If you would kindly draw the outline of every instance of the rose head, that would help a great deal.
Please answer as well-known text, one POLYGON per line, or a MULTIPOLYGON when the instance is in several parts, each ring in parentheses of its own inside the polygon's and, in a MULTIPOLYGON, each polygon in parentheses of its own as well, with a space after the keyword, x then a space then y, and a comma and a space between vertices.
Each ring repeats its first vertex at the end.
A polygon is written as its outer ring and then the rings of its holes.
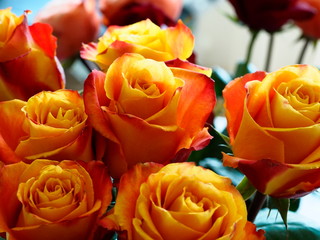
POLYGON ((97 63, 102 70, 105 71, 115 59, 125 53, 137 53, 142 55, 147 58, 153 59, 159 61, 166 61, 178 58, 185 60, 192 55, 194 44, 194 38, 189 28, 179 21, 176 26, 163 29, 153 23, 149 20, 145 20, 134 24, 122 27, 118 26, 110 26, 101 38, 97 44, 95 43, 84 45, 81 52, 81 57, 97 63))
POLYGON ((139 164, 130 170, 121 177, 118 194, 113 214, 102 220, 102 224, 106 227, 113 227, 120 231, 125 232, 128 240, 149 239, 177 239, 177 235, 181 239, 187 240, 204 239, 210 240, 215 239, 229 239, 233 240, 256 239, 264 239, 263 231, 256 232, 255 226, 250 222, 247 221, 247 214, 245 202, 240 194, 235 187, 231 185, 231 180, 216 174, 212 171, 196 166, 192 163, 176 163, 165 166, 159 164, 149 163, 144 164, 139 164))
POLYGON ((137 54, 125 54, 113 62, 106 74, 95 70, 87 79, 84 86, 84 98, 86 111, 93 126, 100 134, 106 138, 105 145, 96 145, 106 149, 104 160, 108 166, 112 176, 117 178, 129 168, 139 162, 150 162, 167 163, 173 160, 184 159, 191 150, 203 148, 211 138, 204 125, 215 103, 214 81, 203 73, 210 74, 210 70, 179 60, 165 63, 145 58, 137 54))
POLYGON ((58 160, 69 159, 75 159, 87 161, 92 160, 93 156, 91 144, 91 128, 87 126, 87 116, 84 109, 83 101, 79 94, 75 91, 69 90, 59 90, 54 92, 41 92, 33 96, 26 102, 19 100, 15 100, 0 102, 0 111, 1 115, 0 126, 0 152, 1 160, 7 163, 16 162, 20 160, 32 160, 38 158, 46 158, 58 160))
POLYGON ((64 59, 75 56, 80 50, 82 43, 87 43, 95 40, 99 32, 100 20, 97 12, 95 8, 95 0, 70 0, 66 1, 62 0, 52 0, 39 12, 35 19, 37 21, 49 24, 53 27, 53 34, 57 37, 58 41, 57 55, 59 59, 64 59))
POLYGON ((258 72, 236 79, 228 84, 224 91, 226 114, 228 122, 228 129, 234 156, 224 155, 224 164, 228 166, 237 167, 244 173, 255 187, 262 193, 276 197, 293 197, 305 194, 320 186, 320 160, 320 73, 318 69, 307 65, 294 65, 285 67, 273 73, 258 72))
POLYGON ((37 240, 46 239, 50 240, 59 239, 69 240, 76 239, 83 240, 92 239, 94 232, 97 227, 97 220, 106 210, 111 201, 111 191, 112 185, 106 169, 103 163, 95 161, 88 163, 83 163, 65 160, 61 162, 48 160, 38 159, 29 164, 23 162, 7 165, 0 166, 0 232, 5 232, 9 235, 9 239, 14 239, 37 240))
POLYGON ((103 14, 104 18, 104 23, 109 26, 110 25, 128 25, 148 18, 158 25, 164 24, 173 23, 177 20, 180 15, 183 5, 182 0, 119 0, 115 1, 111 0, 100 0, 100 9, 103 14))
POLYGON ((255 30, 265 30, 269 32, 274 32, 280 30, 282 26, 290 20, 303 20, 311 18, 315 13, 313 8, 307 4, 301 3, 297 0, 234 0, 228 0, 233 6, 240 21, 247 25, 250 29, 255 30))
POLYGON ((9 8, 0 10, 0 97, 0 101, 9 100, 16 98, 26 100, 33 95, 43 90, 56 90, 64 87, 64 74, 62 68, 57 60, 55 56, 56 44, 56 40, 51 34, 52 31, 50 26, 46 24, 42 24, 38 23, 28 26, 26 17, 27 13, 19 17, 13 14, 9 8))
POLYGON ((320 37, 320 2, 316 0, 298 0, 302 3, 305 3, 310 5, 316 9, 317 11, 317 13, 310 19, 302 21, 295 21, 295 23, 302 31, 305 36, 311 38, 315 39, 319 39, 320 37))

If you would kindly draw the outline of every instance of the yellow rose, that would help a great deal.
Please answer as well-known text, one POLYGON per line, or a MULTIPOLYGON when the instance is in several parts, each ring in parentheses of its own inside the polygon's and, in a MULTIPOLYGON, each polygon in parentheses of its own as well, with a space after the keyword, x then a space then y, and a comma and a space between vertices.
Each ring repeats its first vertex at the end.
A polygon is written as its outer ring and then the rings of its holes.
POLYGON ((104 72, 116 58, 119 57, 125 53, 137 53, 142 55, 146 58, 153 59, 159 61, 166 61, 178 58, 185 60, 192 55, 194 44, 194 38, 189 28, 179 21, 175 27, 170 27, 166 29, 162 29, 149 20, 146 20, 126 26, 110 26, 101 38, 100 38, 98 43, 93 43, 83 46, 81 53, 81 57, 97 63, 104 72))
POLYGON ((320 149, 319 145, 320 141, 320 73, 318 69, 307 65, 295 65, 285 67, 271 73, 259 72, 246 75, 231 82, 225 87, 224 94, 228 129, 234 156, 224 155, 224 161, 225 165, 239 168, 260 192, 277 197, 290 197, 302 195, 320 187, 320 149))
POLYGON ((105 227, 114 228, 121 232, 125 232, 124 239, 132 240, 145 239, 161 240, 162 239, 170 240, 180 239, 189 240, 206 239, 210 240, 217 239, 264 239, 262 230, 256 232, 255 226, 250 222, 247 221, 247 214, 245 202, 240 194, 232 184, 230 179, 217 175, 213 171, 196 166, 192 163, 179 163, 169 164, 165 166, 153 163, 146 163, 137 165, 122 176, 120 181, 118 194, 113 214, 103 219, 102 223, 105 227))
POLYGON ((108 166, 111 176, 118 179, 125 171, 139 162, 147 162, 168 163, 172 161, 185 161, 192 150, 199 150, 206 146, 211 138, 205 125, 215 103, 214 81, 203 73, 208 73, 207 69, 179 60, 166 63, 144 58, 137 54, 124 54, 111 65, 106 74, 99 71, 93 71, 85 81, 84 90, 84 101, 91 125, 105 138, 102 145, 96 140, 96 146, 101 155, 105 150, 105 154, 101 157, 108 166))
POLYGON ((66 160, 61 162, 41 159, 38 159, 29 164, 21 162, 0 167, 0 232, 6 232, 9 239, 40 240, 46 239, 51 240, 59 239, 64 240, 85 240, 92 239, 97 227, 98 218, 103 215, 111 201, 111 191, 112 185, 105 166, 102 162, 92 161, 88 163, 70 161, 66 160))
POLYGON ((7 163, 16 162, 20 160, 31 160, 39 158, 60 159, 75 159, 87 161, 94 159, 91 144, 92 129, 87 124, 87 119, 82 98, 76 91, 68 90, 59 90, 54 92, 48 92, 44 91, 37 94, 32 97, 26 102, 19 100, 15 100, 0 102, 0 111, 1 115, 0 126, 0 135, 2 139, 0 142, 0 152, 1 160, 7 163))
POLYGON ((50 26, 46 24, 36 23, 28 27, 27 18, 27 10, 23 16, 18 17, 12 13, 10 8, 7 9, 0 9, 0 94, 0 101, 8 100, 17 98, 18 99, 26 100, 33 95, 44 90, 49 90, 53 91, 59 89, 64 88, 65 83, 63 70, 60 64, 55 57, 56 44, 56 40, 51 34, 52 30, 50 26))

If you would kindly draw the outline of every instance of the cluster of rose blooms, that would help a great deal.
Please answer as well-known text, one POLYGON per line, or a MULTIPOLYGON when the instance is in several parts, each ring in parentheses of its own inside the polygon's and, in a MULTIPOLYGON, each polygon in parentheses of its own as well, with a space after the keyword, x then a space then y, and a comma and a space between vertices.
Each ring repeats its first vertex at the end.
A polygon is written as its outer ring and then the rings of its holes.
MULTIPOLYGON (((180 20, 172 27, 161 28, 148 19, 126 26, 109 26, 98 42, 84 44, 81 50, 81 58, 97 63, 100 70, 93 70, 84 82, 83 94, 65 88, 64 72, 56 56, 56 40, 52 35, 50 26, 39 22, 28 26, 27 13, 18 17, 8 9, 2 9, 0 15, 0 232, 4 238, 20 240, 37 239, 109 239, 116 231, 120 239, 264 239, 264 231, 256 229, 255 225, 248 221, 245 201, 229 179, 187 161, 191 151, 203 149, 212 138, 208 131, 208 118, 212 113, 216 100, 213 81, 210 77, 212 70, 187 61, 193 52, 194 38, 190 29, 180 20)), ((229 134, 233 155, 224 154, 224 164, 239 169, 261 193, 277 197, 295 197, 304 195, 320 186, 320 71, 309 65, 292 65, 271 73, 259 72, 249 74, 231 81, 224 90, 225 107, 229 134)))

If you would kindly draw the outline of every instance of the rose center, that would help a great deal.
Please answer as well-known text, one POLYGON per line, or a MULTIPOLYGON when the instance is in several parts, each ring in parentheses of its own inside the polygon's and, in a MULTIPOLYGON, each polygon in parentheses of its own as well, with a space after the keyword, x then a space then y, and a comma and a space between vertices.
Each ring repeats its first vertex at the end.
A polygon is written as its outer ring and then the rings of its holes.
POLYGON ((293 108, 301 114, 317 123, 320 122, 320 87, 316 85, 307 84, 303 83, 297 80, 298 81, 292 81, 288 83, 284 83, 280 84, 277 90, 288 102, 293 108))

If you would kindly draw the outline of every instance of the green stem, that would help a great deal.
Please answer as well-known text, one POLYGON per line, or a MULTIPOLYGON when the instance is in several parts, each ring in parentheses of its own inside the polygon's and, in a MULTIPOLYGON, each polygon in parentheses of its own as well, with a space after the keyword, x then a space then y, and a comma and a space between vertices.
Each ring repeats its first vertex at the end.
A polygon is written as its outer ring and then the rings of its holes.
POLYGON ((297 63, 300 64, 303 62, 303 59, 306 53, 307 48, 310 42, 310 38, 306 37, 305 40, 304 44, 303 45, 302 49, 299 56, 297 63))
POLYGON ((272 33, 270 33, 270 37, 268 49, 266 62, 265 65, 265 71, 269 72, 270 68, 271 59, 272 53, 274 42, 274 34, 272 33))
POLYGON ((250 205, 248 212, 248 221, 254 222, 255 219, 263 205, 265 201, 267 196, 257 191, 251 204, 250 205))
POLYGON ((259 31, 255 30, 250 30, 251 34, 251 39, 248 46, 247 51, 247 53, 245 63, 248 64, 250 62, 252 54, 253 47, 256 39, 258 35, 259 31))

